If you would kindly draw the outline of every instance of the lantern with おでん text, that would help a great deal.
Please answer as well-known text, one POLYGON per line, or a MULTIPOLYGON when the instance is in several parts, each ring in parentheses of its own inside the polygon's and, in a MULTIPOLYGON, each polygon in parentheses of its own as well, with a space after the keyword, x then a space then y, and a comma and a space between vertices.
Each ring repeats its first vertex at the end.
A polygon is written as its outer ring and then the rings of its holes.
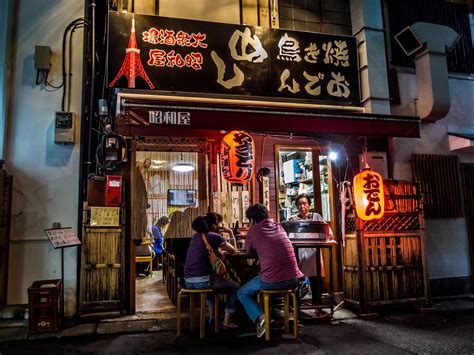
POLYGON ((232 131, 223 137, 221 144, 220 158, 223 177, 229 182, 242 184, 251 180, 254 169, 255 163, 255 147, 253 139, 250 134, 244 131, 232 131))
POLYGON ((353 184, 354 188, 354 198, 357 215, 360 219, 367 221, 383 217, 384 213, 384 196, 383 179, 381 175, 370 169, 365 169, 355 176, 353 184))

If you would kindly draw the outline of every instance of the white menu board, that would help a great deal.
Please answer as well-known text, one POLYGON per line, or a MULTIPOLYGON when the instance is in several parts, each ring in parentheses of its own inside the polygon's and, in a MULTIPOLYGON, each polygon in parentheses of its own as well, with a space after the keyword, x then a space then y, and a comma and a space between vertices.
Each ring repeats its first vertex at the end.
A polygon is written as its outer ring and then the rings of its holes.
POLYGON ((56 229, 46 229, 45 232, 52 245, 55 249, 81 245, 81 242, 72 228, 60 228, 56 229))

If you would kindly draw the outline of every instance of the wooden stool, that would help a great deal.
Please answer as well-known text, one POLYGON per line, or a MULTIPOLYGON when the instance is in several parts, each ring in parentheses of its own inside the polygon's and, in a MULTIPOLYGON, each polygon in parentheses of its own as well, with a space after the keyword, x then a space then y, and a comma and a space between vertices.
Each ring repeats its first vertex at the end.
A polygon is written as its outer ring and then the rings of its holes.
MULTIPOLYGON (((190 289, 182 288, 178 294, 177 299, 177 336, 180 336, 181 332, 181 298, 185 297, 186 294, 189 294, 190 302, 190 331, 194 330, 195 322, 194 315, 195 311, 194 302, 194 294, 200 294, 200 337, 202 340, 205 336, 205 328, 206 324, 205 320, 206 300, 207 294, 215 292, 211 289, 190 289)), ((218 323, 218 295, 216 292, 214 295, 214 299, 215 333, 218 333, 219 328, 218 323)))
POLYGON ((289 333, 289 298, 291 294, 293 301, 293 305, 294 309, 293 313, 294 317, 294 322, 293 331, 295 339, 298 339, 298 306, 296 294, 294 290, 260 290, 257 298, 258 304, 261 300, 261 296, 263 296, 264 311, 265 323, 265 338, 268 342, 270 339, 270 299, 271 295, 282 295, 284 298, 284 321, 285 333, 289 333))

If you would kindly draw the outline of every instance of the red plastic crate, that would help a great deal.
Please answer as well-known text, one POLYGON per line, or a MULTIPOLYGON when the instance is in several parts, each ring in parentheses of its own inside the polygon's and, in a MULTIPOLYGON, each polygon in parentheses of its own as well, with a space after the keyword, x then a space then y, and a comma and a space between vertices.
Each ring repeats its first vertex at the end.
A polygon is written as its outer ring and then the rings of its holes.
POLYGON ((46 280, 36 281, 28 288, 29 310, 29 329, 30 333, 36 333, 56 331, 59 330, 61 321, 62 295, 61 288, 62 290, 61 280, 57 279, 52 280, 46 280))

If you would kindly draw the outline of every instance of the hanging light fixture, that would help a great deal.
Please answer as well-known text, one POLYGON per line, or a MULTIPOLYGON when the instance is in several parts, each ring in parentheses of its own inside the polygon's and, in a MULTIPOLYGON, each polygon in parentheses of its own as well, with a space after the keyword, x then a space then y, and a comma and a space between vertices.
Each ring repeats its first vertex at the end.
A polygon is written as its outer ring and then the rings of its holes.
POLYGON ((365 166, 363 170, 354 177, 353 185, 354 189, 354 201, 355 203, 357 216, 362 220, 367 221, 383 217, 384 213, 384 194, 383 179, 381 175, 371 169, 367 163, 367 150, 366 145, 364 146, 363 157, 365 166))
POLYGON ((181 157, 180 162, 173 165, 171 169, 176 172, 190 172, 194 170, 195 170, 195 168, 192 164, 183 162, 183 155, 181 152, 180 157, 181 157))
POLYGON ((228 182, 242 184, 249 182, 252 178, 255 164, 255 145, 252 136, 248 133, 244 131, 232 131, 223 137, 221 144, 221 150, 220 155, 222 175, 228 182))
POLYGON ((184 163, 181 163, 174 165, 172 168, 173 171, 180 172, 189 172, 194 170, 195 169, 192 165, 184 163))

